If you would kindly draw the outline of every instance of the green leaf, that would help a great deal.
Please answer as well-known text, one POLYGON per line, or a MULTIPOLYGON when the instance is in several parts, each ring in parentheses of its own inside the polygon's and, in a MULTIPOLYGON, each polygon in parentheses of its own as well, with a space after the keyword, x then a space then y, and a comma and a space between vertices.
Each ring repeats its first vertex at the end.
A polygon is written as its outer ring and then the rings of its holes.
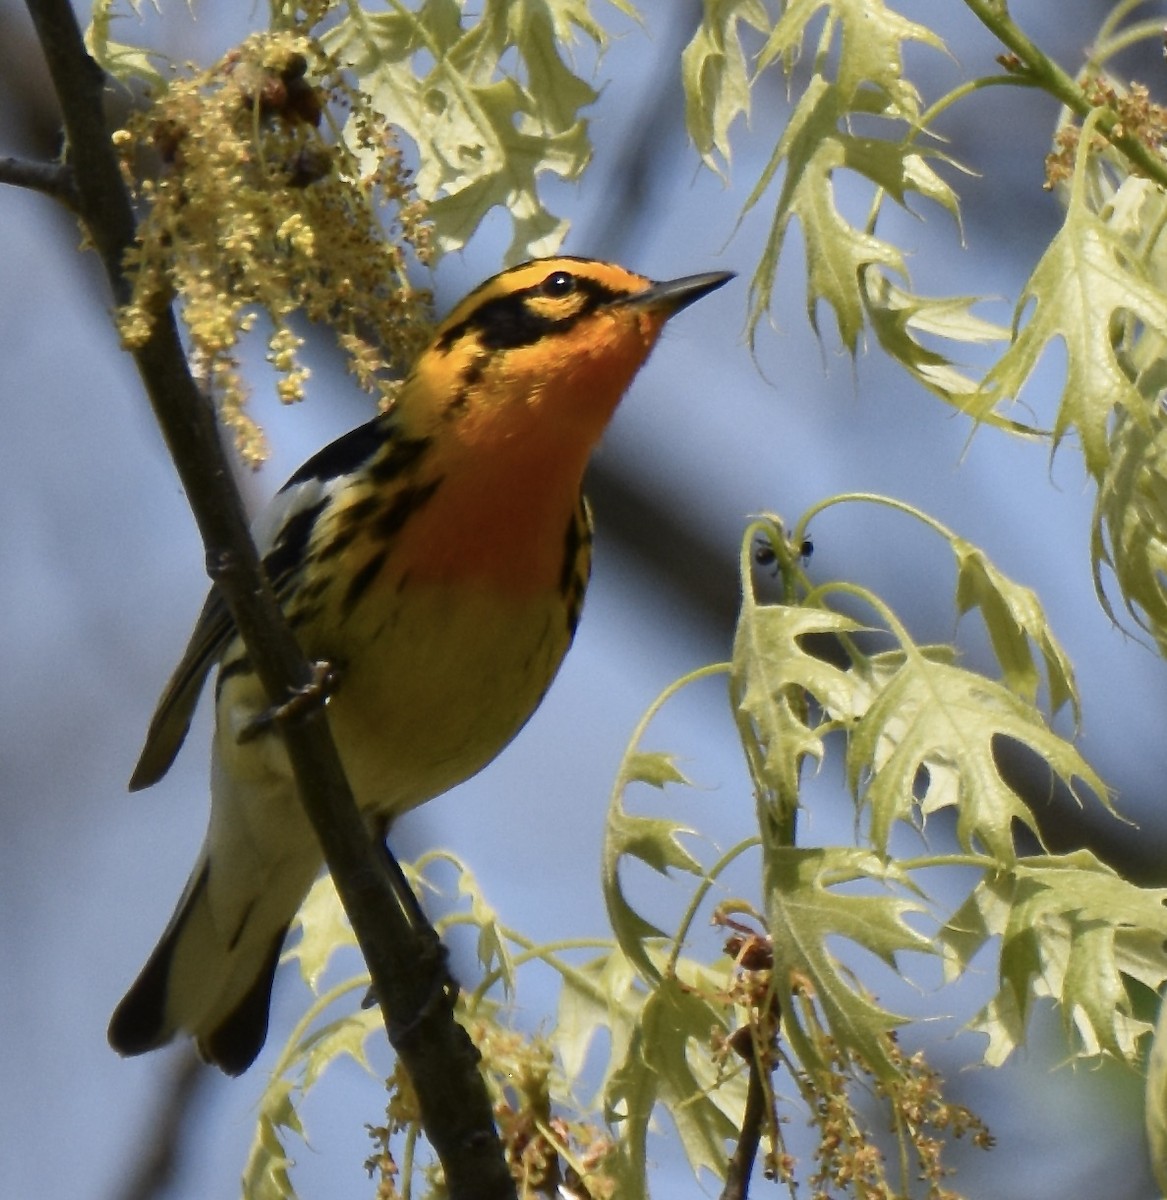
MULTIPOLYGON (((965 375, 945 354, 922 345, 915 334, 929 334, 946 340, 968 344, 980 344, 1008 339, 1009 330, 974 315, 970 307, 978 301, 975 297, 926 298, 898 286, 874 266, 863 273, 862 296, 867 317, 881 347, 919 382, 948 403, 961 408, 964 398, 976 395, 980 383, 965 375)), ((1016 423, 994 418, 994 423, 1004 424, 1014 432, 1024 432, 1016 423)))
POLYGON ((279 1075, 271 1077, 260 1099, 256 1131, 243 1172, 243 1195, 249 1200, 294 1200, 296 1194, 288 1171, 294 1164, 282 1142, 281 1131, 286 1129, 302 1139, 303 1129, 291 1100, 292 1083, 279 1075))
POLYGON ((708 1058, 710 1037, 714 1030, 727 1031, 724 1015, 701 995, 671 976, 648 997, 642 1016, 644 1066, 656 1076, 658 1096, 670 1113, 693 1172, 703 1168, 721 1176, 725 1168, 727 1143, 737 1135, 737 1127, 716 1104, 710 1103, 706 1080, 699 1079, 690 1060, 690 1046, 696 1047, 696 1055, 708 1058))
POLYGON ((788 824, 798 803, 800 769, 806 756, 821 762, 824 752, 821 727, 812 727, 809 720, 808 697, 837 716, 846 719, 856 712, 855 676, 810 653, 803 644, 805 637, 855 633, 860 627, 845 616, 820 609, 777 605, 757 605, 748 589, 735 635, 731 689, 735 714, 761 811, 774 812, 780 824, 788 824))
POLYGON ((708 1169, 718 1177, 724 1176, 729 1141, 737 1135, 737 1127, 709 1092, 709 1078, 699 1078, 690 1056, 690 1046, 696 1047, 694 1058, 707 1057, 711 1030, 726 1030, 724 1015, 690 986, 669 975, 651 992, 644 1005, 639 1025, 622 1066, 613 1074, 607 1098, 607 1119, 620 1123, 623 1152, 628 1156, 630 1173, 635 1179, 644 1180, 646 1165, 646 1140, 653 1109, 658 1102, 667 1107, 692 1170, 708 1169))
POLYGON ((1167 980, 1167 889, 1140 888, 1124 879, 1085 849, 1068 855, 1018 859, 1010 869, 989 874, 945 925, 940 937, 950 977, 963 971, 983 944, 994 936, 1001 939, 998 992, 970 1024, 989 1038, 985 1060, 997 1066, 1023 1041, 1034 997, 1049 997, 1057 1003, 1069 1034, 1074 1036, 1082 1055, 1105 1053, 1135 1061, 1139 1042, 1150 1026, 1134 1015, 1127 984, 1134 980, 1155 991, 1167 980))
POLYGON ((555 1027, 549 1036, 559 1058, 569 1089, 577 1086, 596 1033, 603 1029, 609 1040, 607 1063, 596 1089, 598 1095, 605 1093, 613 1074, 626 1055, 639 1022, 646 994, 635 987, 637 976, 630 962, 617 946, 610 952, 579 967, 561 971, 562 984, 555 1027))
POLYGON ((474 874, 459 861, 458 894, 470 900, 470 922, 479 930, 476 951, 478 959, 484 970, 497 972, 507 993, 513 995, 515 987, 515 966, 507 940, 502 931, 495 909, 488 903, 474 874))
POLYGON ((1145 1119, 1152 1169, 1161 1193, 1167 1194, 1167 1006, 1161 1002, 1147 1065, 1145 1119))
POLYGON ((750 327, 754 330, 771 301, 777 270, 791 218, 798 217, 806 248, 807 280, 807 315, 813 328, 818 332, 817 305, 823 299, 833 309, 841 341, 853 354, 864 322, 860 283, 864 270, 875 263, 904 278, 907 269, 900 251, 892 244, 850 224, 836 208, 832 173, 846 165, 848 136, 838 128, 845 115, 838 87, 820 75, 810 79, 759 181, 743 205, 746 213, 758 203, 781 165, 785 164, 785 173, 767 243, 751 282, 750 327))
POLYGON ((632 783, 644 783, 657 788, 662 788, 671 783, 689 785, 691 781, 684 775, 676 764, 674 756, 664 752, 633 751, 626 756, 621 771, 626 787, 632 783))
POLYGON ((821 1013, 827 1028, 840 1047, 857 1055, 881 1079, 898 1078, 899 1072, 887 1051, 886 1035, 908 1019, 884 1009, 860 987, 827 946, 831 938, 842 938, 872 953, 894 968, 900 951, 931 952, 931 943, 902 920, 907 913, 924 911, 919 903, 893 894, 859 894, 839 892, 837 886, 859 880, 911 888, 910 880, 893 865, 865 850, 847 847, 810 848, 768 845, 765 854, 764 881, 767 905, 767 922, 773 939, 775 984, 783 1010, 783 1028, 806 1069, 826 1067, 800 1015, 800 1006, 790 1001, 791 988, 806 994, 821 1013))
POLYGON ((685 93, 686 124, 693 142, 708 167, 719 171, 715 153, 728 163, 730 157, 729 128, 738 115, 748 116, 750 109, 751 71, 738 27, 741 23, 760 31, 770 30, 770 20, 762 0, 705 0, 700 27, 681 55, 682 77, 685 93))
MULTIPOLYGON (((847 734, 847 778, 858 805, 870 805, 872 844, 885 853, 894 822, 912 823, 945 806, 957 807, 957 834, 968 851, 978 843, 1003 862, 1012 860, 1014 821, 1040 833, 1026 802, 1003 778, 996 762, 996 739, 1010 739, 1038 754, 1072 791, 1082 782, 1108 806, 1111 802, 1103 783, 1070 742, 1052 733, 1036 702, 1042 667, 1053 711, 1070 701, 1076 717, 1078 700, 1071 662, 1051 630, 1035 593, 1007 578, 979 549, 912 507, 874 495, 836 497, 813 508, 812 515, 838 503, 881 503, 917 519, 946 540, 957 563, 956 601, 959 612, 980 611, 1004 677, 1000 683, 957 666, 953 647, 918 647, 891 611, 872 593, 846 583, 814 589, 797 605, 761 605, 755 598, 749 572, 750 555, 743 552, 744 603, 735 641, 731 688, 740 734, 763 817, 763 837, 792 844, 801 763, 807 756, 822 761, 825 734, 841 730, 847 734), (864 654, 856 637, 862 627, 827 607, 835 591, 873 607, 900 648, 873 654, 864 654), (840 638, 852 665, 842 669, 807 651, 803 643, 813 635, 840 638), (810 723, 816 705, 827 719, 810 723), (765 829, 766 813, 774 814, 774 826, 765 829)), ((809 585, 792 565, 783 577, 788 591, 795 594, 809 585)), ((760 530, 781 538, 780 528, 751 525, 750 538, 760 530)))
POLYGON ((623 790, 618 788, 613 794, 606 825, 601 870, 603 892, 612 929, 622 950, 647 979, 655 979, 659 974, 649 959, 645 943, 664 936, 662 931, 642 917, 626 898, 620 876, 621 861, 628 858, 637 859, 664 876, 672 867, 699 877, 703 874, 701 865, 680 842, 680 835, 694 833, 688 827, 666 818, 651 818, 627 814, 619 800, 623 790))
POLYGON ((366 1070, 372 1072, 364 1046, 371 1035, 384 1033, 384 1023, 380 1008, 372 1006, 347 1013, 314 1029, 304 1037, 295 1050, 298 1068, 301 1072, 298 1089, 304 1096, 316 1084, 326 1069, 343 1056, 351 1058, 366 1070))
POLYGON ((1123 411, 1115 420, 1109 446, 1111 455, 1099 485, 1092 522, 1092 558, 1096 592, 1109 615, 1115 617, 1104 590, 1101 572, 1102 564, 1110 565, 1120 589, 1124 605, 1134 621, 1154 637, 1162 653, 1167 654, 1167 456, 1167 423, 1161 409, 1154 409, 1148 422, 1138 421, 1123 411))
POLYGON ((1035 645, 1043 658, 1052 714, 1056 713, 1067 701, 1071 703, 1076 722, 1080 715, 1078 695, 1071 662, 1052 632, 1036 593, 1006 577, 979 548, 960 538, 951 538, 950 544, 958 563, 956 602, 962 616, 973 608, 979 609, 1007 686, 1030 703, 1036 702, 1039 678, 1031 647, 1035 645))
POLYGON ((667 699, 690 683, 725 669, 720 663, 680 679, 661 694, 641 720, 626 749, 610 796, 601 867, 602 887, 611 927, 623 952, 647 981, 656 981, 660 975, 648 952, 647 943, 663 937, 662 931, 642 917, 627 900, 620 877, 621 862, 629 858, 639 860, 664 876, 673 868, 701 878, 704 869, 679 839, 694 830, 670 819, 643 817, 629 813, 624 806, 625 791, 634 783, 643 783, 660 789, 669 783, 688 783, 668 754, 643 751, 640 747, 652 719, 667 699))
POLYGON ((978 843, 1003 864, 1014 859, 1013 821, 1020 822, 1040 838, 1039 826, 1024 800, 1001 776, 994 753, 993 740, 1007 737, 1034 752, 1075 794, 1078 780, 1109 804, 1105 785, 1073 745, 1050 731, 1038 709, 1003 685, 941 660, 909 642, 900 650, 871 657, 864 668, 873 686, 873 700, 852 732, 847 752, 847 778, 858 803, 871 806, 871 842, 886 851, 892 824, 898 820, 909 822, 949 805, 957 808, 957 835, 963 848, 972 852, 978 843))
MULTIPOLYGON (((114 20, 125 19, 126 14, 115 12, 115 0, 97 0, 93 7, 91 22, 85 33, 85 47, 105 73, 124 84, 143 82, 156 94, 166 90, 166 79, 152 60, 164 57, 158 52, 112 40, 110 36, 114 20)), ((131 8, 140 16, 141 3, 131 0, 131 8)))
POLYGON ((282 957, 282 962, 297 961, 303 979, 315 993, 319 993, 319 981, 336 951, 344 947, 360 948, 335 890, 331 875, 326 873, 316 880, 296 916, 292 928, 300 930, 300 938, 282 957))
POLYGON ((914 86, 903 75, 903 45, 913 40, 943 51, 945 42, 929 28, 906 19, 879 0, 789 0, 758 58, 758 72, 780 58, 788 74, 801 52, 807 28, 822 9, 827 15, 817 54, 824 58, 837 28, 840 32, 836 76, 843 108, 853 108, 861 89, 871 86, 880 92, 890 112, 911 122, 918 116, 919 96, 914 86))
MULTIPOLYGON (((808 26, 825 13, 810 77, 768 163, 743 208, 746 213, 758 203, 781 167, 785 173, 767 243, 751 284, 750 336, 771 304, 779 261, 791 218, 797 217, 805 241, 808 315, 816 334, 818 302, 825 301, 833 310, 842 344, 855 354, 868 302, 889 348, 898 346, 930 387, 970 390, 941 357, 934 360, 912 338, 897 337, 891 311, 879 300, 880 287, 869 279, 889 275, 908 280, 902 251, 875 233, 876 218, 885 195, 905 208, 912 193, 934 201, 958 217, 957 195, 929 163, 945 156, 921 145, 919 93, 903 72, 903 45, 914 40, 943 51, 943 41, 925 26, 909 21, 877 0, 789 0, 758 58, 757 73, 780 61, 789 79, 801 52, 808 26), (835 197, 835 173, 844 168, 873 184, 873 206, 864 228, 840 214, 835 197), (890 122, 888 138, 857 133, 853 117, 890 122)), ((737 97, 728 108, 732 117, 749 101, 737 97)), ((740 84, 728 93, 738 97, 740 84)))
POLYGON ((627 857, 637 858, 662 875, 667 875, 669 868, 676 868, 699 876, 702 872, 699 862, 686 850, 680 840, 680 835, 694 833, 692 829, 665 818, 649 818, 620 813, 616 817, 615 825, 610 830, 610 844, 614 858, 627 857))
POLYGON ((657 1080, 645 1063, 643 1030, 638 1027, 630 1044, 624 1061, 612 1075, 609 1084, 604 1115, 605 1121, 617 1128, 620 1165, 619 1171, 625 1183, 625 1193, 636 1197, 647 1196, 647 1137, 658 1090, 657 1080))
POLYGON ((1064 222, 1027 282, 1016 307, 1012 345, 986 375, 981 388, 980 411, 986 412, 1016 398, 1052 340, 1061 339, 1066 354, 1066 376, 1053 433, 1055 447, 1072 428, 1078 432, 1088 470, 1098 479, 1104 478, 1110 457, 1108 433, 1114 411, 1125 411, 1135 422, 1148 422, 1151 405, 1136 386, 1115 347, 1123 324, 1135 323, 1161 337, 1167 336, 1167 299, 1160 283, 1150 277, 1146 262, 1124 235, 1124 225, 1109 221, 1110 210, 1095 212, 1090 203, 1088 151, 1093 125, 1088 119, 1081 136, 1082 145, 1064 222))
MULTIPOLYGON (((432 202, 428 215, 442 250, 460 249, 493 206, 506 207, 515 225, 508 260, 554 252, 566 232, 567 222, 550 214, 538 196, 538 177, 546 172, 571 180, 578 178, 592 154, 586 123, 578 114, 597 99, 595 90, 570 70, 560 52, 577 30, 602 49, 606 35, 583 0, 486 0, 476 21, 469 21, 457 0, 425 0, 416 11, 360 12, 341 20, 326 38, 326 45, 355 71, 359 85, 374 98, 378 108, 417 143, 420 161, 417 179, 418 194, 432 202), (514 71, 499 66, 514 59, 514 71)), ((628 14, 628 4, 616 5, 628 14)))
MULTIPOLYGON (((902 207, 908 207, 908 200, 913 193, 939 204, 955 218, 959 218, 959 202, 955 190, 929 166, 929 159, 944 161, 949 166, 958 166, 954 161, 934 148, 924 149, 911 140, 895 142, 880 138, 859 136, 845 131, 839 139, 844 152, 844 165, 882 188, 902 207)), ((887 112, 877 112, 878 116, 887 117, 887 112)))

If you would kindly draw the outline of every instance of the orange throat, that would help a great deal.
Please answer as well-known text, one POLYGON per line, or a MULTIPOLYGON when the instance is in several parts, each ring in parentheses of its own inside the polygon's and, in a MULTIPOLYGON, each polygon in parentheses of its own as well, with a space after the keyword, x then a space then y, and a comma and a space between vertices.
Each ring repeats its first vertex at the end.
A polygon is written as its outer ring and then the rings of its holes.
POLYGON ((393 557, 416 583, 472 586, 523 599, 558 590, 563 576, 566 540, 578 506, 583 474, 591 446, 532 436, 530 430, 512 430, 487 450, 478 439, 461 445, 443 464, 442 480, 430 501, 403 530, 393 557))
MULTIPOLYGON (((442 453, 433 466, 442 480, 429 502, 404 529, 394 557, 415 581, 476 586, 519 598, 548 594, 564 586, 565 557, 572 549, 582 479, 589 458, 620 401, 654 344, 665 318, 659 314, 643 312, 630 321, 614 318, 548 359, 546 347, 537 345, 494 358, 469 358, 459 365, 462 374, 474 374, 477 389, 465 392, 456 411, 450 408, 439 418, 442 453)), ((440 377, 430 381, 437 391, 445 381, 440 377)))

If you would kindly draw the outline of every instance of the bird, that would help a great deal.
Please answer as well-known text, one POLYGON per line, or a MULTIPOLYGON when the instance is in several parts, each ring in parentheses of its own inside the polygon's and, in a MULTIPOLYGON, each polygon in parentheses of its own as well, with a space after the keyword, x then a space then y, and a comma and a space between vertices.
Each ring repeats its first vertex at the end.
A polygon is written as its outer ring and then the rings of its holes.
MULTIPOLYGON (((582 490, 584 470, 613 413, 671 317, 732 279, 730 272, 709 272, 658 283, 610 262, 562 256, 526 262, 487 279, 452 309, 407 373, 393 406, 324 447, 293 473, 251 530, 264 568, 303 654, 337 673, 324 710, 348 781, 363 816, 382 835, 393 818, 469 779, 498 755, 538 707, 573 639, 590 574, 592 521, 582 490)), ((196 864, 158 944, 112 1016, 107 1036, 115 1051, 136 1056, 189 1034, 203 1059, 236 1076, 250 1067, 266 1041, 273 980, 288 927, 323 864, 321 851, 299 800, 286 751, 264 692, 222 597, 212 588, 186 649, 158 704, 129 788, 148 788, 166 774, 186 737, 201 691, 215 667, 209 826, 196 864)))

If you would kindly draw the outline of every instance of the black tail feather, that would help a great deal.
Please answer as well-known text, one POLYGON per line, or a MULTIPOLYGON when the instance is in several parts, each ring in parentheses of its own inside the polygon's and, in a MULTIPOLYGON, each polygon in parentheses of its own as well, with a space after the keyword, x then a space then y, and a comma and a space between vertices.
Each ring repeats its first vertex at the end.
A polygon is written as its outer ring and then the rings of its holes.
POLYGON ((175 1033, 165 1027, 166 998, 172 943, 168 940, 156 949, 130 990, 114 1010, 108 1029, 108 1040, 113 1049, 125 1056, 139 1055, 165 1044, 175 1033))
POLYGON ((167 1000, 172 958, 183 928, 182 915, 190 911, 209 880, 209 864, 206 864, 181 902, 178 912, 132 986, 114 1011, 108 1029, 109 1044, 120 1054, 130 1056, 142 1054, 166 1044, 177 1032, 167 1021, 167 1000))
POLYGON ((250 989, 230 1015, 212 1032, 199 1038, 198 1047, 201 1055, 229 1075, 236 1076, 243 1073, 254 1061, 264 1044, 268 1029, 271 995, 275 973, 288 926, 284 926, 276 935, 250 989))

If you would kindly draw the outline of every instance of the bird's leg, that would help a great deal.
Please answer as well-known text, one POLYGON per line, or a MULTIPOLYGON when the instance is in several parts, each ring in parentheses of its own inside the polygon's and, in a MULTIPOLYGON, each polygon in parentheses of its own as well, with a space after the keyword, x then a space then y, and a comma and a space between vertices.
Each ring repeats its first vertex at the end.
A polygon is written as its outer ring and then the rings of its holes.
MULTIPOLYGON (((401 1028, 401 1036, 408 1036, 411 1029, 439 1004, 454 1006, 460 987, 450 974, 448 967, 448 950, 441 941, 424 911, 413 888, 387 842, 389 819, 381 818, 373 824, 372 834, 398 901, 425 947, 419 967, 430 970, 430 996, 411 1022, 401 1028)), ((371 988, 362 1001, 362 1008, 372 1007, 379 1000, 371 988)))
POLYGON ((409 880, 389 845, 387 840, 392 818, 384 815, 376 815, 369 819, 371 834, 390 879, 395 894, 415 933, 438 949, 434 952, 444 957, 445 951, 409 880))
POLYGON ((312 678, 308 683, 294 690, 287 700, 280 704, 271 706, 247 723, 237 738, 238 743, 243 744, 271 731, 276 725, 293 723, 302 719, 324 706, 337 689, 342 677, 341 669, 331 661, 316 661, 311 664, 312 678))

